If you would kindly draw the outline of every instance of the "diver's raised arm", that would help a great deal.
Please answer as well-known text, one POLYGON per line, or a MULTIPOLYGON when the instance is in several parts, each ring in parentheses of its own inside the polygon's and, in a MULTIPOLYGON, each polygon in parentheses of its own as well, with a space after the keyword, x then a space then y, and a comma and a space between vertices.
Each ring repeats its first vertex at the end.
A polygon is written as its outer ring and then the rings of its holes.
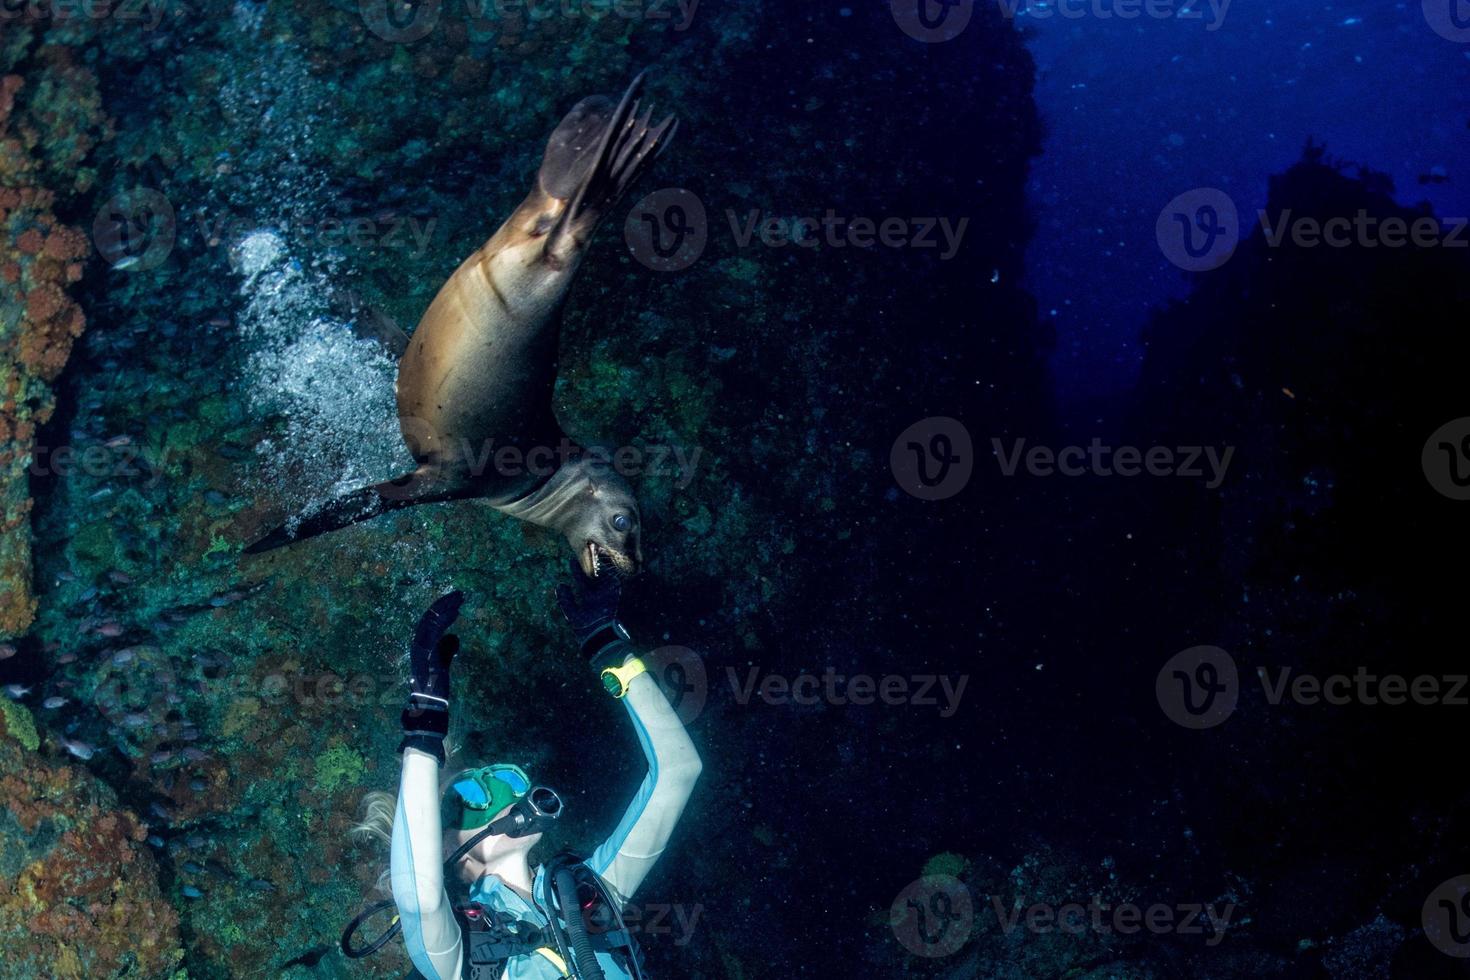
POLYGON ((445 759, 443 743, 447 734, 450 693, 449 668, 459 645, 456 636, 445 633, 458 614, 464 596, 456 590, 436 601, 421 619, 411 649, 411 691, 401 717, 404 736, 400 746, 403 762, 391 847, 391 884, 410 958, 425 980, 455 980, 461 972, 462 937, 443 883, 443 841, 440 807, 440 769, 445 759))
POLYGON ((577 635, 583 653, 601 674, 610 692, 624 701, 650 768, 614 833, 586 861, 625 903, 632 896, 665 849, 702 769, 702 762, 681 720, 629 645, 627 632, 615 619, 621 584, 615 574, 588 578, 574 560, 571 567, 575 585, 559 587, 557 599, 577 635))

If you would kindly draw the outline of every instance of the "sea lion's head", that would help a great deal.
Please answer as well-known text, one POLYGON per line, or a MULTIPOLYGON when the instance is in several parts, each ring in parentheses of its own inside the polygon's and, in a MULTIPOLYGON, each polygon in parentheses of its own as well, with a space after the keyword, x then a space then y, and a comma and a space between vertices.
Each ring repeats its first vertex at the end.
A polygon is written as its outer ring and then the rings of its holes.
POLYGON ((597 453, 589 453, 566 463, 575 489, 572 505, 566 509, 561 527, 584 572, 591 578, 610 570, 622 575, 635 575, 643 563, 641 547, 641 522, 637 500, 627 480, 597 453))

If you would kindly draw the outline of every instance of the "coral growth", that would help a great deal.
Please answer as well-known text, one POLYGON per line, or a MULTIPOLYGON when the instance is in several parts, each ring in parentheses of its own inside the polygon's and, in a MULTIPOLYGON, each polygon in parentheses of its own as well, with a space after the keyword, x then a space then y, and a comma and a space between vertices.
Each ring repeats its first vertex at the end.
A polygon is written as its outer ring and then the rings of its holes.
POLYGON ((5 951, 0 978, 120 976, 171 977, 182 960, 177 914, 161 896, 153 860, 143 842, 149 831, 132 812, 119 807, 115 794, 83 769, 50 761, 34 751, 36 735, 23 708, 9 704, 0 716, 0 791, 7 803, 0 820, 0 945, 5 951))
POLYGON ((66 291, 82 277, 82 261, 91 251, 84 231, 62 224, 54 214, 59 198, 87 191, 94 179, 81 165, 98 141, 110 136, 109 125, 101 112, 97 80, 90 71, 74 64, 68 48, 44 45, 25 63, 26 73, 0 77, 0 485, 0 637, 17 636, 30 626, 36 606, 31 594, 30 502, 28 471, 33 465, 37 429, 48 421, 55 406, 51 386, 69 359, 73 343, 85 327, 84 313, 66 291))

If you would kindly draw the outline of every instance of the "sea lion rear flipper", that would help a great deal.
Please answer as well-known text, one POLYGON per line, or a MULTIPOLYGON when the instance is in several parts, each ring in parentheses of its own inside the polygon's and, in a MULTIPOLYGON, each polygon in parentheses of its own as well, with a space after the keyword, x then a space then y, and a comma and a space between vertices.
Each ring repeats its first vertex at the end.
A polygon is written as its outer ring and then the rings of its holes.
POLYGON ((389 481, 358 489, 328 502, 318 509, 298 515, 290 521, 274 529, 244 549, 243 554, 258 554, 349 526, 394 510, 425 503, 439 502, 475 496, 474 488, 466 484, 445 480, 430 471, 421 469, 389 481))
POLYGON ((547 236, 546 255, 563 259, 588 239, 596 225, 669 145, 679 125, 672 113, 657 125, 651 125, 652 107, 639 114, 641 103, 637 98, 647 73, 642 73, 632 82, 614 109, 610 100, 596 95, 582 101, 564 118, 550 138, 538 178, 541 188, 552 197, 571 200, 547 236))

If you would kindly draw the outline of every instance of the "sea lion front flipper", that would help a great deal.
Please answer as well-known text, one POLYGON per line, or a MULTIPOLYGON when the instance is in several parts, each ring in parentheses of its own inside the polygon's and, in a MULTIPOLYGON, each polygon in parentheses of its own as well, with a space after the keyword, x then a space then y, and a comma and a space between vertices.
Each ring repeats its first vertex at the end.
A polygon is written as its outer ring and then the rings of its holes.
POLYGON ((390 511, 425 503, 439 502, 476 496, 476 489, 468 483, 446 480, 432 470, 421 469, 386 482, 358 489, 328 502, 317 510, 305 512, 271 531, 244 549, 243 554, 259 554, 370 519, 390 511))
POLYGON ((542 190, 550 196, 571 200, 548 234, 544 252, 551 260, 565 260, 586 242, 596 225, 668 146, 679 126, 674 114, 651 126, 652 107, 640 114, 641 103, 637 98, 647 73, 634 79, 615 108, 609 113, 610 100, 597 96, 582 100, 563 120, 549 140, 538 179, 542 190))

